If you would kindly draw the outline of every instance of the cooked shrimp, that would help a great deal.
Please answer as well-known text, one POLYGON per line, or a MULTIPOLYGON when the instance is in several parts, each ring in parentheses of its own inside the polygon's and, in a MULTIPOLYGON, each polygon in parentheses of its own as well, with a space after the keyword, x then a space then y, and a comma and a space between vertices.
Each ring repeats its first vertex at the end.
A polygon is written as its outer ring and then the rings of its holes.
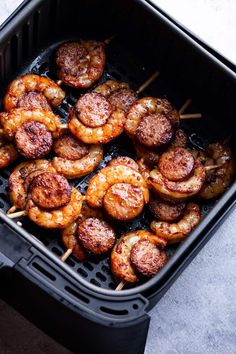
POLYGON ((150 170, 146 163, 145 164, 144 159, 141 159, 137 161, 138 167, 139 167, 139 171, 143 177, 146 182, 146 184, 149 186, 150 185, 149 180, 150 174, 150 170))
POLYGON ((119 156, 119 157, 112 159, 108 164, 108 166, 113 166, 124 165, 137 171, 139 171, 139 167, 137 163, 131 158, 127 156, 119 156))
POLYGON ((232 152, 229 148, 224 145, 219 143, 209 145, 207 149, 205 155, 204 164, 205 166, 212 165, 218 165, 219 167, 215 169, 206 171, 206 179, 204 184, 202 188, 199 193, 200 198, 208 199, 215 198, 224 193, 227 188, 231 183, 235 175, 235 161, 232 152))
POLYGON ((83 203, 82 206, 81 211, 76 221, 69 225, 64 229, 62 231, 62 240, 66 248, 72 250, 73 255, 81 261, 88 257, 89 255, 88 253, 81 244, 78 239, 77 235, 77 231, 78 225, 84 221, 88 218, 97 218, 102 219, 102 214, 99 210, 95 210, 91 208, 85 203, 83 203))
POLYGON ((169 243, 174 243, 182 241, 187 237, 194 228, 198 225, 200 221, 201 215, 200 209, 198 205, 194 203, 189 203, 183 216, 180 221, 176 223, 172 223, 161 221, 153 221, 151 224, 151 228, 154 233, 158 236, 163 238, 169 243))
POLYGON ((133 283, 138 282, 140 278, 131 263, 130 256, 131 251, 133 246, 138 242, 142 240, 143 241, 149 241, 154 244, 158 247, 162 249, 166 246, 166 241, 163 239, 145 230, 138 230, 122 235, 116 244, 112 251, 111 256, 111 269, 114 276, 117 281, 122 280, 129 283, 133 283))
POLYGON ((183 181, 171 181, 162 175, 158 168, 151 171, 149 180, 155 192, 161 197, 166 200, 183 200, 194 195, 198 193, 202 186, 205 180, 205 169, 201 163, 196 159, 192 174, 190 177, 183 181))
POLYGON ((87 258, 88 257, 88 253, 81 244, 78 240, 77 235, 77 229, 78 225, 76 221, 74 221, 74 222, 70 224, 62 230, 62 240, 64 244, 67 249, 71 249, 74 256, 80 261, 81 261, 87 258))
MULTIPOLYGON (((77 114, 78 112, 74 109, 72 109, 69 114, 68 127, 72 134, 85 143, 90 144, 103 144, 107 143, 111 141, 122 133, 124 128, 125 118, 125 113, 118 109, 112 111, 107 115, 107 119, 105 122, 103 121, 101 126, 97 126, 93 127, 87 125, 83 123, 80 119, 81 116, 77 114)), ((93 113, 97 114, 99 108, 96 104, 91 111, 90 108, 90 117, 93 113)), ((100 116, 99 119, 100 122, 100 116)))
POLYGON ((76 88, 80 88, 85 89, 93 85, 101 76, 103 72, 105 64, 105 58, 104 43, 93 40, 82 40, 79 42, 70 42, 62 44, 57 51, 56 56, 56 61, 58 77, 62 80, 64 84, 76 88))
POLYGON ((145 203, 147 203, 149 199, 149 192, 146 184, 140 173, 124 165, 119 165, 117 166, 110 166, 106 167, 101 170, 94 176, 90 179, 88 187, 86 194, 86 200, 88 204, 92 207, 96 208, 102 206, 104 196, 105 196, 108 189, 113 185, 119 183, 125 183, 133 185, 140 188, 143 193, 145 203))
POLYGON ((76 220, 80 213, 84 197, 82 195, 76 188, 72 188, 71 199, 69 203, 57 209, 53 210, 46 210, 42 209, 36 205, 34 201, 29 197, 26 204, 26 212, 29 218, 38 225, 45 228, 64 228, 76 220))
POLYGON ((109 101, 113 107, 123 110, 124 112, 128 112, 128 111, 133 103, 137 100, 138 96, 136 92, 131 89, 128 83, 122 82, 118 82, 113 80, 109 80, 104 83, 100 85, 97 86, 94 90, 94 92, 99 93, 108 98, 109 101))
POLYGON ((42 123, 47 127, 47 130, 53 134, 53 137, 58 137, 60 129, 61 122, 59 116, 55 115, 54 113, 49 111, 45 111, 41 109, 26 110, 23 108, 16 108, 8 112, 4 112, 0 113, 0 117, 1 123, 3 127, 4 133, 9 140, 13 140, 17 131, 17 129, 21 127, 25 122, 34 121, 42 123))
MULTIPOLYGON (((56 172, 52 166, 50 162, 44 159, 37 160, 24 162, 20 164, 14 169, 9 178, 9 194, 12 205, 19 209, 24 209, 26 204, 27 196, 27 190, 30 183, 26 182, 29 176, 33 173, 37 171, 44 172, 56 172)), ((31 178, 30 181, 31 183, 31 178)))
POLYGON ((8 166, 15 161, 18 156, 18 154, 13 144, 8 141, 5 137, 1 128, 0 131, 0 169, 2 169, 8 166))
POLYGON ((14 80, 8 87, 7 92, 4 98, 4 106, 5 112, 15 108, 20 107, 19 102, 23 95, 29 92, 36 92, 40 93, 44 95, 51 106, 55 107, 61 104, 65 96, 65 92, 53 81, 45 77, 33 74, 28 74, 14 80))
POLYGON ((125 125, 125 129, 126 133, 130 136, 135 136, 138 141, 142 144, 149 147, 155 147, 159 146, 164 145, 170 142, 173 136, 173 131, 172 126, 174 127, 177 125, 176 120, 177 114, 168 101, 155 98, 151 97, 144 97, 144 98, 137 100, 131 107, 128 113, 127 118, 125 125))
POLYGON ((52 164, 57 171, 59 173, 70 179, 78 178, 86 175, 92 172, 98 165, 101 161, 103 157, 103 149, 101 145, 90 145, 88 154, 80 159, 76 160, 71 160, 59 157, 54 157, 52 161, 52 164))

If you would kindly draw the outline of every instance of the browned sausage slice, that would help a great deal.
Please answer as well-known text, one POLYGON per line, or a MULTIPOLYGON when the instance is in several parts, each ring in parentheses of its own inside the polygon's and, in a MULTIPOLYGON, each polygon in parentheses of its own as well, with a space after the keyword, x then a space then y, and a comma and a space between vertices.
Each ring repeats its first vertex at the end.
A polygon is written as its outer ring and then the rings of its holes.
POLYGON ((113 92, 109 97, 109 101, 113 107, 117 108, 115 109, 120 109, 126 112, 128 112, 128 111, 133 103, 137 100, 138 96, 137 96, 136 92, 128 88, 122 88, 113 92))
POLYGON ((111 186, 107 191, 105 196, 103 200, 103 205, 108 215, 117 220, 124 221, 130 220, 134 218, 139 215, 142 211, 144 206, 144 200, 142 190, 138 187, 130 184, 124 183, 118 183, 111 186))
POLYGON ((164 114, 154 113, 143 117, 141 122, 137 129, 136 133, 136 137, 138 141, 142 144, 146 146, 152 147, 164 145, 168 143, 171 139, 173 135, 172 127, 170 121, 166 118, 164 114))
POLYGON ((166 176, 165 177, 171 181, 179 181, 183 180, 188 177, 191 173, 194 167, 195 160, 193 156, 188 150, 183 148, 178 147, 176 148, 170 149, 170 150, 162 154, 160 158, 158 163, 158 167, 162 175, 166 176))
POLYGON ((75 106, 75 110, 77 114, 78 119, 84 124, 89 127, 95 128, 104 125, 108 119, 112 111, 112 107, 106 98, 100 94, 93 92, 87 93, 80 98, 77 102, 75 106))
POLYGON ((167 257, 165 252, 158 249, 154 244, 147 240, 140 240, 135 243, 131 250, 130 255, 130 259, 132 264, 137 272, 142 275, 146 277, 152 277, 164 266, 167 261, 167 257))
POLYGON ((75 137, 68 133, 56 140, 53 146, 55 152, 59 157, 71 160, 76 160, 80 159, 89 153, 89 149, 88 145, 82 142, 75 137))
POLYGON ((45 125, 39 122, 35 121, 29 121, 24 123, 21 127, 17 129, 15 136, 15 141, 17 149, 21 155, 22 155, 26 158, 30 159, 39 158, 43 157, 49 153, 52 147, 53 141, 51 132, 48 131, 45 125))
POLYGON ((45 110, 51 111, 51 107, 48 103, 48 102, 46 98, 43 94, 37 92, 31 91, 26 93, 25 93, 21 96, 20 97, 17 103, 17 107, 21 107, 26 109, 41 108, 45 110))
POLYGON ((158 220, 169 222, 173 222, 177 220, 182 216, 184 211, 186 207, 186 203, 182 202, 183 203, 173 204, 171 203, 160 199, 156 197, 152 197, 149 203, 150 210, 152 211, 155 217, 158 220))
POLYGON ((71 198, 71 188, 68 182, 65 177, 61 176, 61 175, 48 172, 44 172, 35 177, 32 182, 30 186, 30 191, 32 200, 41 208, 50 209, 59 208, 69 203, 71 198))
POLYGON ((106 253, 111 250, 114 245, 116 239, 114 231, 106 222, 97 218, 88 218, 79 225, 77 231, 78 238, 86 250, 87 250, 94 254, 98 255, 106 253))

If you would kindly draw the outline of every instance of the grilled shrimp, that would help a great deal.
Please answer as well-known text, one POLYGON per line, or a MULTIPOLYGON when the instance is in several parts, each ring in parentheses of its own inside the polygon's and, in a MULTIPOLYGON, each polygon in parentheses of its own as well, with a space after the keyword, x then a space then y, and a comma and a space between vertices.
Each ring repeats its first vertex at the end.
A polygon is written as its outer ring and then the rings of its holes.
POLYGON ((168 180, 167 178, 162 175, 158 169, 155 169, 150 172, 150 176, 149 180, 155 192, 159 195, 166 200, 175 200, 180 201, 192 196, 198 193, 202 186, 205 180, 205 169, 199 161, 196 161, 194 167, 192 176, 186 180, 182 181, 176 181, 178 182, 168 180))
POLYGON ((124 165, 119 165, 115 166, 108 166, 99 171, 97 174, 90 179, 86 195, 86 200, 89 205, 96 208, 104 206, 107 213, 115 219, 122 220, 130 220, 137 216, 142 211, 144 204, 148 202, 149 198, 149 192, 145 181, 140 173, 129 167, 124 165))
MULTIPOLYGON (((44 95, 51 106, 55 107, 61 104, 65 96, 64 92, 56 83, 49 79, 45 77, 33 74, 28 74, 14 80, 8 87, 6 94, 4 98, 4 106, 5 112, 15 108, 20 107, 25 107, 25 104, 22 104, 21 100, 23 95, 25 95, 30 92, 35 92, 40 93, 44 95)), ((44 107, 40 104, 40 107, 45 108, 44 107)), ((35 104, 34 106, 30 108, 35 108, 35 104)), ((40 100, 42 104, 42 99, 40 99, 40 100)), ((28 100, 30 99, 28 96, 28 100)))
POLYGON ((62 231, 62 240, 64 244, 67 249, 71 249, 74 256, 80 261, 84 260, 88 257, 88 253, 81 244, 78 240, 77 235, 77 229, 78 225, 76 221, 74 221, 74 222, 65 227, 62 231))
POLYGON ((67 249, 71 249, 73 254, 77 259, 81 261, 87 258, 89 255, 88 253, 82 245, 77 236, 77 231, 78 225, 84 221, 89 218, 97 218, 102 219, 102 213, 98 210, 91 209, 86 203, 83 203, 80 214, 77 219, 77 220, 72 223, 62 230, 62 240, 64 244, 67 249))
POLYGON ((70 42, 62 44, 57 51, 56 56, 56 61, 58 77, 62 80, 64 84, 72 87, 77 88, 85 89, 93 85, 101 76, 103 72, 105 64, 105 58, 104 43, 91 40, 82 40, 79 42, 70 42))
MULTIPOLYGON (((140 281, 140 276, 131 262, 131 252, 133 247, 137 242, 142 241, 148 241, 153 244, 158 248, 163 249, 166 245, 166 241, 163 239, 145 230, 138 230, 122 235, 116 244, 112 251, 111 256, 111 269, 115 279, 119 281, 122 280, 129 283, 134 283, 140 281)), ((163 260, 160 265, 159 269, 163 266, 165 262, 162 251, 157 256, 162 258, 163 260)), ((150 255, 146 256, 146 261, 151 259, 150 255)), ((145 258, 141 260, 145 263, 145 258)), ((135 263, 137 264, 137 259, 135 263)))
POLYGON ((57 171, 59 173, 70 179, 78 178, 88 174, 92 172, 99 164, 103 157, 103 149, 101 145, 90 145, 88 150, 88 154, 79 159, 75 160, 71 160, 66 158, 58 157, 53 157, 52 164, 57 171))
POLYGON ((81 193, 76 189, 72 188, 71 194, 71 198, 68 204, 53 210, 46 210, 41 208, 32 200, 30 196, 29 197, 26 204, 26 212, 29 218, 38 225, 45 228, 64 228, 70 224, 75 221, 80 213, 83 201, 83 197, 81 193))
POLYGON ((178 223, 173 223, 161 221, 153 221, 151 224, 151 228, 154 233, 158 236, 163 238, 169 243, 174 243, 182 241, 187 237, 190 233, 200 222, 201 214, 200 209, 198 205, 194 203, 189 203, 183 216, 178 223))
POLYGON ((9 178, 9 195, 12 205, 19 209, 24 209, 26 204, 28 187, 32 180, 32 174, 36 175, 35 172, 39 173, 48 172, 56 172, 52 166, 50 162, 44 159, 29 161, 21 163, 14 169, 9 178))
POLYGON ((102 84, 97 86, 93 91, 101 94, 105 97, 107 97, 112 106, 117 109, 121 109, 123 111, 127 113, 133 103, 137 100, 138 96, 136 92, 131 89, 128 83, 122 82, 118 82, 113 80, 109 80, 102 84))
POLYGON ((1 128, 0 131, 0 169, 2 169, 8 166, 15 161, 18 156, 18 154, 13 144, 8 141, 5 137, 1 128))
POLYGON ((131 158, 127 156, 119 156, 119 157, 112 159, 108 164, 108 166, 113 166, 124 165, 137 171, 139 171, 139 167, 137 163, 131 158))
POLYGON ((209 145, 207 149, 205 155, 202 159, 205 166, 210 165, 216 165, 220 166, 216 169, 208 170, 206 173, 206 179, 204 184, 202 188, 199 193, 200 198, 208 199, 215 198, 224 193, 227 188, 231 183, 235 175, 235 161, 232 152, 229 148, 224 145, 219 143, 209 145))
POLYGON ((178 124, 176 121, 177 113, 172 107, 168 101, 151 97, 144 97, 144 98, 137 100, 131 107, 127 115, 127 119, 125 125, 125 130, 128 135, 135 138, 142 144, 149 147, 156 147, 160 146, 165 145, 170 142, 173 136, 174 132, 172 127, 176 127, 178 124))
POLYGON ((84 95, 78 100, 75 107, 70 111, 68 123, 68 127, 72 134, 85 143, 90 144, 103 144, 109 142, 118 136, 123 132, 125 120, 125 112, 119 109, 113 109, 109 102, 106 98, 99 94, 92 92, 84 95))
POLYGON ((52 133, 53 137, 58 137, 60 129, 61 122, 59 116, 58 116, 51 112, 40 109, 25 110, 24 108, 16 108, 8 112, 4 112, 0 113, 0 117, 1 123, 3 127, 4 133, 9 140, 13 140, 18 129, 25 123, 30 121, 34 121, 39 122, 45 125, 48 131, 52 133))

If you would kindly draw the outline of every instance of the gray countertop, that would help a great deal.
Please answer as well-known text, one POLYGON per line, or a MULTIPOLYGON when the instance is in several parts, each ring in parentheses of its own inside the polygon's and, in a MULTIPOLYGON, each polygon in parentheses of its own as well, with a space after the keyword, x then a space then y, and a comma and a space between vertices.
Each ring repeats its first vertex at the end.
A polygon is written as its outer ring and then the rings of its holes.
MULTIPOLYGON (((151 312, 151 322, 145 354, 203 354, 211 354, 236 353, 236 239, 235 235, 236 215, 235 209, 213 237, 151 312)), ((190 29, 236 63, 236 24, 235 20, 236 0, 178 0, 153 0, 155 2, 190 29)), ((65 354, 70 352, 60 346, 0 300, 0 354, 50 353, 65 354)), ((0 0, 0 23, 4 20, 11 11, 19 4, 22 0, 0 0)))

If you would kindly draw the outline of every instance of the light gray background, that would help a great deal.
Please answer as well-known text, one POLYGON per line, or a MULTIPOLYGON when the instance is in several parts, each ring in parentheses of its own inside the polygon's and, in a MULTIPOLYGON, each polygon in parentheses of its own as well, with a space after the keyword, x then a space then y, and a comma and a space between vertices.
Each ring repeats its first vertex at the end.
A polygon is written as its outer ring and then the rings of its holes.
MULTIPOLYGON (((236 219, 236 209, 228 218, 200 253, 151 312, 151 324, 145 354, 203 354, 236 354, 236 235, 235 231, 236 219)), ((236 0, 153 0, 164 9, 190 29, 236 63, 236 0)), ((65 354, 70 353, 40 331, 7 305, 0 300, 0 354, 15 354, 28 353, 65 354)), ((13 9, 19 4, 22 0, 0 0, 0 23, 4 20, 13 9)))

